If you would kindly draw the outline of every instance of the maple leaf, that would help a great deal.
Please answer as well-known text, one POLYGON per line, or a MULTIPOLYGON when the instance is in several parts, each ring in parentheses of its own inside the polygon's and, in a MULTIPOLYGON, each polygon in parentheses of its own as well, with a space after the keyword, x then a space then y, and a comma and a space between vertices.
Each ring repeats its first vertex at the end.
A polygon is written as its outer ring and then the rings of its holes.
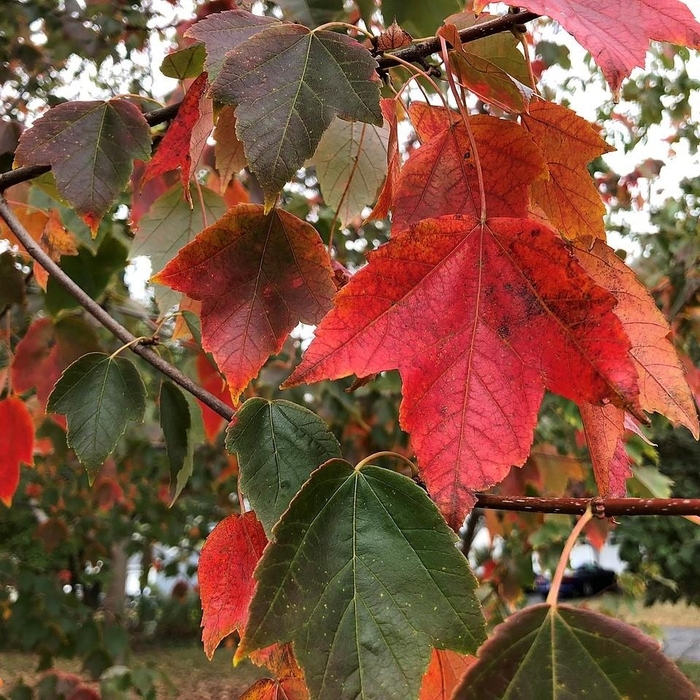
POLYGON ((97 353, 90 353, 80 358, 66 369, 52 391, 47 402, 47 411, 60 413, 66 415, 68 425, 67 442, 87 471, 89 482, 93 482, 99 468, 111 453, 130 422, 143 422, 146 405, 146 388, 136 367, 128 359, 97 353))
POLYGON ((100 347, 98 339, 93 328, 81 318, 76 316, 64 316, 54 324, 49 318, 41 318, 34 321, 16 347, 11 366, 12 383, 16 391, 23 393, 35 388, 40 405, 44 408, 49 395, 60 375, 69 365, 87 353, 99 351, 100 347))
MULTIPOLYGON (((618 92, 623 79, 629 75, 634 67, 644 66, 645 54, 650 40, 664 41, 700 49, 700 28, 691 11, 680 0, 634 0, 601 2, 597 0, 526 0, 507 3, 526 8, 532 12, 546 15, 558 21, 562 27, 572 34, 583 47, 589 51, 600 68, 614 93, 618 92)), ((488 4, 489 0, 475 0, 474 9, 479 11, 488 4)))
POLYGON ((274 209, 266 215, 261 205, 242 204, 234 207, 221 219, 203 231, 174 258, 154 279, 202 302, 201 318, 203 347, 212 353, 219 367, 226 377, 232 396, 237 397, 272 353, 279 352, 288 333, 300 322, 316 324, 330 308, 335 288, 332 271, 326 250, 317 232, 311 225, 280 209, 274 209))
MULTIPOLYGON (((392 204, 392 236, 406 232, 409 225, 424 219, 450 214, 480 214, 480 191, 474 157, 466 128, 455 112, 418 103, 411 106, 409 113, 423 145, 413 153, 400 172, 392 204)), ((547 175, 546 164, 539 149, 521 126, 513 122, 482 115, 469 119, 482 167, 488 216, 527 216, 528 190, 532 181, 547 175)))
MULTIPOLYGON (((198 383, 204 388, 232 408, 233 402, 224 379, 205 353, 199 352, 196 357, 195 366, 198 383)), ((205 404, 199 402, 202 412, 206 437, 212 444, 226 423, 225 419, 205 404)))
POLYGON ((369 696, 370 687, 378 688, 376 697, 394 700, 416 697, 433 647, 451 648, 464 652, 474 652, 484 638, 483 620, 474 591, 476 583, 465 559, 454 547, 455 538, 424 491, 405 476, 372 465, 358 468, 336 458, 316 469, 274 529, 274 537, 255 571, 257 584, 243 638, 237 650, 235 660, 272 643, 292 641, 312 697, 318 700, 347 700, 369 696), (408 565, 411 577, 402 575, 408 565))
POLYGON ((149 160, 151 149, 150 131, 144 116, 135 106, 126 100, 116 98, 109 101, 67 102, 51 109, 22 134, 15 156, 16 165, 50 165, 60 194, 71 203, 95 236, 101 220, 119 194, 126 186, 132 171, 134 159, 149 160))
POLYGON ((208 536, 202 549, 198 569, 198 576, 203 614, 201 625, 203 629, 202 638, 205 652, 210 660, 221 640, 236 630, 243 631, 248 621, 248 609, 255 587, 253 573, 267 542, 263 529, 254 512, 250 511, 241 516, 233 514, 221 521, 208 536))
POLYGON ((544 212, 554 227, 565 237, 572 240, 606 238, 603 218, 605 208, 595 184, 586 167, 591 160, 614 149, 607 144, 592 125, 565 107, 549 102, 538 100, 531 103, 528 113, 522 115, 522 124, 542 151, 550 174, 549 179, 534 182, 532 188, 532 199, 544 212))
MULTIPOLYGON (((514 32, 502 32, 474 40, 462 45, 465 49, 499 67, 524 86, 531 85, 531 78, 527 61, 519 49, 520 41, 514 32)), ((486 13, 477 14, 469 11, 464 11, 445 17, 444 24, 453 24, 460 30, 474 26, 497 18, 497 16, 486 13)))
POLYGON ((472 490, 486 488, 503 479, 511 465, 522 465, 528 454, 538 410, 545 387, 577 402, 612 402, 640 416, 637 376, 628 354, 630 343, 614 311, 615 297, 594 283, 551 229, 526 219, 492 218, 483 225, 471 217, 443 217, 422 222, 368 256, 369 261, 336 296, 334 309, 322 321, 303 361, 284 386, 355 374, 362 376, 397 367, 404 383, 400 422, 410 433, 428 489, 452 526, 458 528, 473 502, 472 490))
MULTIPOLYGON (((697 440, 700 432, 692 393, 686 380, 683 366, 668 336, 671 329, 651 296, 632 271, 603 241, 597 240, 591 248, 575 248, 574 252, 579 262, 599 285, 613 293, 618 300, 615 313, 620 319, 631 342, 630 354, 638 376, 640 405, 646 412, 658 412, 664 415, 675 425, 685 425, 697 440)), ((615 406, 590 406, 583 404, 580 408, 598 486, 602 495, 619 496, 625 495, 625 481, 631 474, 628 460, 623 441, 624 429, 624 410, 615 406)))
POLYGON ((218 76, 222 69, 228 52, 236 45, 242 43, 264 29, 271 26, 276 26, 280 23, 272 17, 261 16, 240 10, 212 13, 188 29, 184 36, 203 42, 206 49, 206 58, 203 66, 213 81, 218 76))
POLYGON ((432 35, 438 27, 442 24, 444 17, 460 10, 462 3, 457 0, 434 0, 427 2, 420 0, 383 0, 381 6, 382 15, 387 25, 393 18, 405 29, 409 31, 414 37, 423 37, 432 35))
POLYGON ((152 179, 177 168, 181 167, 181 178, 183 190, 190 205, 192 201, 190 191, 190 177, 192 167, 197 164, 202 154, 207 138, 213 127, 213 113, 211 102, 203 97, 207 86, 207 73, 202 73, 189 87, 175 117, 165 134, 155 154, 146 169, 141 184, 145 184, 152 179))
POLYGON ((387 144, 387 172, 384 184, 381 190, 374 208, 367 219, 381 219, 386 218, 389 212, 401 166, 401 157, 398 146, 398 125, 395 99, 383 98, 380 102, 380 107, 385 123, 389 129, 387 144))
POLYGON ((239 486, 256 512, 268 535, 295 495, 314 470, 329 459, 341 456, 340 446, 321 418, 304 407, 282 400, 270 401, 255 396, 244 403, 230 424, 226 435, 226 449, 237 454, 239 462, 239 486))
MULTIPOLYGON (((180 249, 193 240, 198 233, 225 214, 227 207, 222 198, 208 188, 200 186, 200 195, 192 199, 190 194, 191 207, 184 199, 182 186, 178 183, 160 196, 138 223, 134 240, 129 255, 130 259, 140 255, 148 255, 151 261, 152 273, 157 274, 172 260, 180 249)), ((180 298, 178 294, 167 288, 157 285, 155 289, 156 299, 161 310, 164 311, 176 304, 180 298)))
POLYGON ((450 700, 454 690, 467 669, 477 660, 473 657, 464 655, 448 650, 434 649, 429 666, 423 678, 419 700, 450 700))
POLYGON ((388 134, 388 129, 360 122, 349 122, 336 118, 323 135, 316 151, 308 163, 314 165, 321 190, 325 201, 338 215, 341 225, 345 225, 360 215, 365 206, 374 202, 378 191, 386 176, 386 161, 388 134))
POLYGON ((20 463, 33 466, 34 434, 34 426, 32 418, 24 402, 18 397, 12 395, 0 401, 0 424, 2 428, 0 432, 0 501, 10 508, 15 491, 19 483, 19 473, 20 463))
POLYGON ((583 402, 579 407, 595 479, 600 495, 604 497, 624 497, 626 493, 626 480, 632 476, 630 461, 627 454, 623 437, 625 429, 624 422, 625 414, 624 410, 611 404, 606 406, 596 406, 583 402))
POLYGON ((562 606, 537 605, 518 612, 496 628, 495 633, 480 650, 478 661, 470 667, 453 696, 454 700, 481 700, 486 697, 525 700, 538 700, 542 698, 634 698, 638 700, 655 700, 666 696, 686 700, 697 698, 697 691, 690 682, 660 650, 658 643, 635 628, 605 615, 587 610, 562 606))
POLYGON ((379 83, 375 71, 377 63, 370 53, 355 40, 345 35, 325 30, 313 31, 299 25, 278 23, 255 23, 245 11, 237 10, 218 14, 195 25, 187 34, 204 41, 216 71, 223 51, 223 64, 213 80, 210 92, 215 99, 225 104, 236 105, 237 136, 243 142, 249 165, 263 188, 267 208, 271 207, 282 187, 314 152, 322 135, 336 116, 349 120, 363 121, 381 126, 382 120, 379 104, 379 83), (227 38, 226 26, 231 28, 227 38))
POLYGON ((461 84, 483 100, 500 108, 507 112, 520 113, 525 110, 533 94, 531 89, 519 83, 495 63, 463 46, 456 25, 447 23, 438 30, 438 36, 442 37, 454 48, 449 51, 450 68, 461 84))
POLYGON ((219 114, 214 131, 216 168, 220 177, 220 189, 223 194, 229 183, 237 173, 245 167, 247 163, 242 143, 238 139, 235 132, 236 121, 234 108, 228 105, 223 107, 219 114))

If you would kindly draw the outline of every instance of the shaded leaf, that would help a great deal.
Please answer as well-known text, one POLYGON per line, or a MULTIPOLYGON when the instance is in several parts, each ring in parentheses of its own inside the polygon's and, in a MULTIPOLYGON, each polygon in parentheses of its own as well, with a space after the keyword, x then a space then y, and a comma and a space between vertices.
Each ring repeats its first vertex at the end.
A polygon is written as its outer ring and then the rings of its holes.
POLYGON ((278 4, 283 10, 287 18, 310 28, 316 27, 335 20, 341 19, 344 13, 343 4, 343 0, 279 0, 278 4))
POLYGON ((159 400, 161 428, 165 439, 166 450, 170 466, 170 481, 173 502, 178 498, 192 473, 195 447, 203 441, 204 429, 199 407, 194 399, 189 400, 187 395, 172 382, 162 381, 159 400))
POLYGON ((14 253, 7 251, 0 253, 0 311, 4 312, 8 306, 15 304, 22 304, 26 297, 24 276, 20 269, 16 266, 14 253))
MULTIPOLYGON (((97 300, 104 292, 115 274, 123 270, 126 265, 127 251, 123 243, 115 237, 110 236, 104 238, 96 253, 91 253, 89 249, 80 246, 77 256, 63 257, 60 264, 62 271, 82 288, 88 295, 97 300)), ((45 304, 46 311, 55 316, 67 309, 72 309, 80 307, 79 303, 54 277, 49 276, 46 293, 45 304)))
MULTIPOLYGON (((392 205, 392 234, 403 233, 409 225, 427 218, 449 214, 480 214, 480 193, 474 157, 466 129, 456 113, 419 103, 411 106, 409 113, 423 145, 414 153, 401 170, 392 205)), ((529 187, 534 180, 546 176, 546 165, 538 148, 519 124, 479 114, 470 120, 482 168, 488 216, 525 216, 527 212, 529 187)))
POLYGON ((403 380, 403 399, 400 412, 401 425, 410 432, 428 491, 456 530, 473 502, 471 490, 486 488, 503 479, 511 465, 522 465, 528 454, 540 404, 545 387, 570 399, 582 398, 591 403, 612 402, 640 415, 636 372, 628 355, 629 341, 614 311, 615 297, 592 282, 553 231, 532 221, 508 218, 489 219, 484 225, 467 216, 427 220, 369 255, 369 261, 335 297, 335 307, 320 324, 302 362, 286 385, 354 374, 363 376, 397 367, 403 380))
POLYGON ((401 700, 416 696, 433 647, 474 651, 484 638, 483 620, 474 592, 476 582, 463 555, 454 547, 454 537, 423 490, 406 477, 371 465, 360 470, 341 460, 331 460, 313 474, 274 529, 275 540, 267 547, 256 572, 257 584, 248 622, 236 659, 275 642, 292 641, 312 698, 340 700, 368 696, 401 700))
MULTIPOLYGON (((51 208, 48 220, 39 240, 39 244, 54 262, 58 262, 62 256, 74 256, 79 254, 75 238, 64 226, 59 211, 51 208)), ((33 272, 39 286, 46 292, 49 273, 38 264, 34 264, 33 272)))
MULTIPOLYGON (((156 274, 162 270, 165 265, 173 259, 179 250, 194 239, 196 235, 207 226, 212 224, 225 214, 227 206, 221 197, 208 188, 200 186, 201 196, 191 197, 191 206, 184 200, 182 185, 178 183, 157 199, 147 213, 139 222, 129 256, 132 259, 139 255, 147 255, 151 258, 152 273, 156 274)), ((156 296, 160 309, 164 311, 176 304, 180 296, 171 290, 158 285, 156 289, 156 296)))
MULTIPOLYGON (((502 32, 471 41, 462 47, 494 64, 524 85, 529 86, 531 80, 527 62, 523 54, 518 48, 520 44, 514 32, 502 32)), ((453 24, 460 30, 471 27, 494 19, 498 16, 485 13, 476 14, 466 11, 449 16, 444 20, 445 24, 453 24)))
POLYGON ((267 542, 263 529, 252 511, 244 515, 232 514, 219 523, 209 535, 202 549, 199 561, 198 576, 203 613, 202 620, 202 638, 205 652, 210 659, 221 640, 236 630, 242 631, 247 624, 249 604, 252 598, 255 585, 253 573, 267 542))
MULTIPOLYGON (((219 371, 212 363, 205 353, 197 353, 195 364, 198 383, 204 388, 226 404, 232 407, 233 403, 225 381, 219 371)), ((202 414, 204 424, 205 434, 210 443, 213 443, 226 423, 225 419, 206 405, 198 401, 202 414)))
POLYGON ((336 118, 323 135, 316 151, 309 163, 316 166, 316 172, 324 199, 327 205, 337 212, 341 225, 345 225, 360 215, 365 207, 374 203, 377 193, 385 178, 387 170, 387 155, 388 129, 360 122, 349 122, 336 118))
POLYGON ((288 333, 300 322, 316 324, 330 308, 335 288, 328 255, 316 230, 309 224, 280 209, 265 214, 262 206, 243 204, 232 208, 218 221, 199 234, 194 241, 184 247, 154 280, 202 302, 202 333, 204 349, 211 352, 227 380, 232 396, 238 396, 272 353, 279 352, 288 333))
POLYGON ((202 73, 206 56, 206 52, 203 44, 197 43, 174 52, 165 57, 160 67, 161 72, 166 76, 180 80, 197 77, 202 73))
POLYGON ((20 462, 30 466, 34 464, 33 456, 34 444, 34 426, 32 418, 25 404, 19 397, 10 396, 0 401, 0 467, 0 501, 10 508, 16 490, 19 483, 20 462))
POLYGON ((45 407, 49 395, 60 375, 73 362, 87 353, 100 351, 99 341, 92 326, 79 316, 65 316, 54 323, 48 318, 35 319, 16 347, 11 366, 11 374, 12 384, 17 392, 24 393, 34 388, 41 407, 45 407))
POLYGON ((451 64, 461 83, 479 98, 508 112, 519 114, 526 110, 532 91, 522 85, 516 84, 510 76, 495 64, 467 50, 449 51, 451 64))
POLYGON ((247 400, 236 414, 227 431, 226 446, 228 451, 237 454, 239 462, 239 486, 255 510, 269 538, 273 527, 303 484, 314 470, 328 460, 341 456, 340 446, 321 418, 307 409, 287 401, 279 400, 269 401, 258 397, 247 400))
POLYGON ((437 31, 453 48, 449 53, 451 70, 456 74, 458 81, 476 95, 485 101, 511 113, 520 113, 524 111, 534 93, 530 88, 518 82, 494 62, 472 51, 470 45, 462 45, 458 30, 454 24, 447 23, 437 31))
POLYGON ((220 189, 224 191, 234 176, 245 167, 247 163, 242 143, 238 139, 235 131, 236 121, 234 108, 228 105, 223 107, 218 117, 214 131, 216 168, 221 178, 220 189))
POLYGON ((613 149, 605 142, 591 124, 563 106, 541 100, 537 100, 531 103, 528 113, 522 115, 522 124, 542 151, 551 177, 532 184, 532 199, 543 210, 554 227, 565 237, 571 240, 586 239, 605 239, 605 228, 603 219, 605 208, 594 182, 586 166, 591 160, 613 149))
POLYGON ((508 700, 540 700, 544 698, 633 698, 637 700, 655 700, 668 697, 684 700, 697 699, 697 692, 690 682, 658 648, 658 644, 635 628, 601 614, 579 608, 537 605, 517 613, 497 628, 495 634, 480 651, 478 661, 467 672, 454 696, 455 700, 482 700, 487 697, 508 700))
POLYGON ((184 36, 199 40, 205 44, 206 52, 206 58, 204 66, 213 82, 219 74, 223 66, 227 53, 235 46, 242 43, 262 30, 271 26, 276 26, 280 23, 274 18, 256 15, 240 10, 211 14, 188 29, 184 36))
POLYGON ((151 148, 149 127, 141 112, 127 100, 115 99, 109 101, 67 102, 51 109, 22 134, 15 156, 16 165, 50 165, 60 194, 71 203, 91 230, 94 236, 101 219, 109 209, 119 193, 125 189, 132 171, 134 159, 149 160, 151 148))
POLYGON ((91 483, 100 467, 113 450, 130 422, 141 422, 144 418, 146 391, 142 378, 135 366, 125 358, 113 357, 100 353, 90 353, 80 358, 65 370, 48 399, 47 410, 66 415, 68 424, 67 442, 86 469, 91 483))
POLYGON ((202 153, 206 138, 213 128, 212 111, 211 106, 204 96, 207 85, 207 73, 202 73, 189 87, 175 117, 164 136, 153 158, 147 167, 141 182, 141 186, 157 176, 180 167, 182 187, 187 198, 191 204, 190 187, 190 178, 192 167, 196 165, 202 153), (202 132, 207 132, 202 139, 202 132), (200 130, 195 129, 199 124, 200 130))
MULTIPOLYGON (((665 41, 700 49, 700 27, 687 7, 678 0, 611 0, 603 4, 597 0, 526 0, 509 3, 555 19, 589 51, 600 68, 614 92, 618 91, 623 79, 627 77, 635 66, 644 66, 645 54, 650 40, 665 41)), ((479 11, 488 4, 488 0, 475 0, 475 10, 479 11)))
POLYGON ((401 166, 401 156, 398 146, 398 125, 395 99, 384 99, 380 100, 380 106, 385 123, 389 130, 387 145, 387 173, 384 184, 378 197, 374 208, 367 219, 379 219, 386 218, 390 209, 401 166))
POLYGON ((433 35, 435 31, 442 23, 445 17, 463 9, 462 4, 457 0, 435 0, 428 2, 421 0, 382 0, 381 9, 385 26, 387 26, 394 20, 415 37, 425 37, 433 35))
MULTIPOLYGON (((367 49, 348 36, 328 31, 313 32, 302 26, 275 22, 250 34, 250 28, 232 30, 222 69, 212 82, 211 95, 224 104, 236 105, 237 136, 244 144, 249 166, 262 186, 267 208, 271 207, 282 187, 314 152, 323 133, 335 116, 382 125, 379 104, 379 83, 375 75, 376 62, 367 49)), ((204 41, 208 52, 218 57, 222 42, 222 32, 216 33, 212 39, 213 28, 229 22, 233 25, 250 21, 242 10, 218 14, 213 22, 205 19, 188 32, 204 41)))

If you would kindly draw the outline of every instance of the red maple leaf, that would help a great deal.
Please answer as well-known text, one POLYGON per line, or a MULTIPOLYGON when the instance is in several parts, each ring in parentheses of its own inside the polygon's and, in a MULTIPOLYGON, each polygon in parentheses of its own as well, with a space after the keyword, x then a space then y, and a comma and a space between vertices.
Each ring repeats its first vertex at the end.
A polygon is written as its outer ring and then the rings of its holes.
POLYGON ((181 177, 185 195, 189 200, 190 194, 189 181, 192 167, 199 159, 206 144, 206 139, 213 128, 212 103, 203 96, 207 87, 207 73, 202 73, 189 87, 176 116, 162 140, 153 158, 147 166, 141 182, 142 186, 154 178, 177 168, 181 167, 181 177))
MULTIPOLYGON (((418 103, 411 106, 410 115, 417 133, 423 144, 411 157, 403 167, 394 192, 392 207, 392 234, 395 238, 412 224, 428 218, 449 214, 480 214, 480 192, 475 158, 467 130, 457 114, 444 109, 418 103)), ((469 120, 481 161, 488 216, 525 217, 527 212, 530 184, 537 178, 547 176, 547 166, 539 149, 519 124, 479 114, 469 120)))
POLYGON ((469 667, 476 661, 475 657, 461 654, 450 650, 433 649, 429 666, 423 678, 419 700, 450 700, 461 678, 469 667))
MULTIPOLYGON (((591 248, 575 248, 574 251, 579 262, 599 285, 613 293, 618 300, 615 313, 623 324, 632 344, 630 354, 638 376, 640 405, 647 412, 658 412, 664 415, 675 425, 685 425, 697 440, 700 430, 692 393, 686 380, 684 368, 669 338, 670 327, 651 296, 632 271, 603 241, 597 240, 591 248)), ((625 496, 625 481, 630 475, 629 462, 623 442, 625 416, 622 409, 613 405, 601 406, 580 405, 580 408, 597 483, 602 495, 625 496)))
POLYGON ((203 614, 201 625, 203 629, 202 638, 205 652, 210 659, 221 640, 236 630, 242 631, 247 623, 249 605, 254 592, 255 584, 253 573, 267 542, 262 526, 252 511, 242 515, 232 514, 218 524, 210 534, 202 548, 198 570, 198 575, 203 614))
POLYGON ((20 462, 33 466, 34 426, 32 418, 24 402, 16 396, 10 396, 0 401, 0 424, 2 428, 0 432, 0 501, 9 507, 19 482, 19 473, 20 462))
POLYGON ((242 204, 233 207, 224 217, 203 231, 176 256, 154 279, 201 302, 202 337, 204 350, 211 352, 228 382, 232 396, 238 396, 272 353, 279 352, 289 332, 300 322, 317 324, 330 308, 335 288, 330 261, 319 235, 311 225, 283 210, 274 209, 267 215, 260 205, 242 204))
MULTIPOLYGON (((533 12, 546 15, 556 20, 588 50, 601 69, 614 92, 618 91, 622 81, 635 67, 644 65, 645 55, 650 40, 664 41, 700 49, 700 26, 695 20, 691 11, 680 0, 590 0, 514 0, 507 3, 523 7, 533 12)), ((475 0, 474 9, 479 12, 491 0, 475 0)))
POLYGON ((503 479, 511 465, 522 465, 527 456, 545 387, 575 401, 600 404, 611 402, 640 416, 636 371, 628 355, 630 343, 618 318, 614 315, 615 297, 594 283, 551 229, 527 219, 493 218, 482 224, 475 218, 454 216, 423 221, 370 255, 369 262, 337 295, 334 308, 318 327, 316 337, 287 385, 355 374, 362 376, 397 367, 404 382, 400 421, 410 433, 428 489, 450 524, 457 528, 473 502, 472 490, 486 488, 503 479))
POLYGON ((398 125, 396 109, 396 100, 384 98, 380 100, 380 107, 385 123, 389 128, 389 135, 387 149, 387 175, 374 208, 367 219, 385 219, 389 212, 401 166, 401 158, 398 146, 398 125))

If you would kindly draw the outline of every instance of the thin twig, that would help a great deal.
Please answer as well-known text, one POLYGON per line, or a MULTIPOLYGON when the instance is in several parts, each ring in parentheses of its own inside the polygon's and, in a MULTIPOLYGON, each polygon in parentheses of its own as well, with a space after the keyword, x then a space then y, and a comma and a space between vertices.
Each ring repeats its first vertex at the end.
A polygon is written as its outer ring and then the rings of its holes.
POLYGON ((655 515, 700 515, 700 499, 680 498, 663 499, 659 498, 552 498, 530 497, 508 497, 485 494, 477 494, 476 507, 487 509, 526 512, 570 514, 583 514, 590 503, 594 516, 601 517, 655 515))
MULTIPOLYGON (((31 237, 12 211, 4 197, 0 196, 0 216, 24 247, 31 257, 49 272, 61 286, 65 288, 74 298, 108 330, 123 343, 134 343, 136 337, 120 324, 81 288, 54 262, 50 258, 31 237)), ((186 376, 151 349, 138 343, 129 346, 131 350, 228 421, 233 418, 234 412, 230 407, 186 376)))

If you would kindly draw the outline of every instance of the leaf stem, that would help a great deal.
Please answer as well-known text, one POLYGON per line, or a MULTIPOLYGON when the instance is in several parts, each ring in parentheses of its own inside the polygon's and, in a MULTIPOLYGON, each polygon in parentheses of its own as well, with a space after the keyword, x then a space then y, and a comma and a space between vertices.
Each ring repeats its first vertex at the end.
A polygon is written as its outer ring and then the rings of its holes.
POLYGON ((381 457, 389 457, 394 458, 406 464, 410 467, 412 475, 415 476, 418 474, 418 470, 415 464, 405 456, 392 451, 380 451, 369 456, 360 461, 355 467, 356 472, 360 470, 374 460, 381 457))
POLYGON ((472 151, 477 177, 480 199, 480 220, 483 225, 487 219, 486 202, 486 197, 483 173, 475 138, 470 123, 469 114, 467 113, 466 106, 455 84, 454 78, 452 73, 446 41, 444 37, 440 35, 441 52, 450 88, 454 97, 467 133, 472 151))
POLYGON ((313 33, 326 30, 336 27, 348 29, 355 32, 362 34, 371 40, 376 39, 376 37, 368 31, 356 25, 340 21, 332 21, 310 30, 313 33))
POLYGON ((586 524, 593 518, 593 512, 590 504, 586 511, 578 521, 567 539, 556 569, 546 601, 547 604, 553 607, 557 606, 559 592, 564 573, 569 561, 570 554, 578 538, 586 524))
POLYGON ((41 249, 14 214, 4 197, 0 194, 0 216, 24 247, 31 257, 53 276, 58 283, 75 298, 77 302, 116 337, 124 343, 129 344, 131 350, 228 421, 233 418, 234 412, 230 407, 186 376, 182 372, 162 358, 157 353, 135 341, 139 340, 119 323, 80 287, 41 249))

